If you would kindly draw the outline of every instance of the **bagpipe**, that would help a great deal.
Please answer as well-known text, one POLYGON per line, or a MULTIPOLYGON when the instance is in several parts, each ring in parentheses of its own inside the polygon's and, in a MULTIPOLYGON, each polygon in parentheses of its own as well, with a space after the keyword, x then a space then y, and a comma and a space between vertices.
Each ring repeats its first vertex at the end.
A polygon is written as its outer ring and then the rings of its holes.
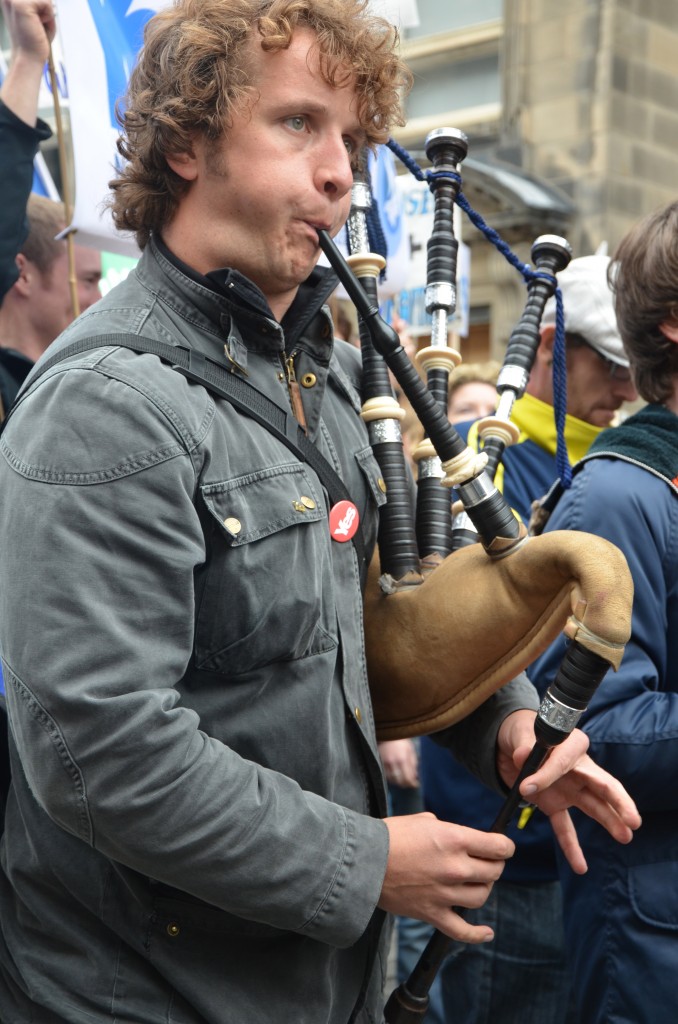
MULTIPOLYGON (((367 221, 371 199, 366 170, 357 172, 348 224, 349 256, 345 258, 326 232, 318 231, 321 248, 357 309, 364 369, 362 412, 388 497, 380 516, 377 555, 368 574, 364 598, 364 621, 369 680, 378 738, 390 739, 434 733, 459 721, 532 663, 562 631, 570 641, 556 678, 542 699, 535 722, 535 744, 491 830, 504 831, 520 802, 519 783, 540 766, 550 749, 572 732, 609 667, 618 668, 630 633, 633 586, 625 558, 613 544, 593 535, 562 530, 530 537, 493 482, 504 448, 519 435, 510 417, 514 401, 524 392, 538 345, 541 317, 549 296, 557 296, 556 328, 564 360, 564 321, 556 274, 568 264, 572 252, 564 238, 542 235, 532 246, 533 269, 508 254, 527 282, 526 306, 509 341, 497 384, 499 398, 496 414, 479 423, 484 449, 472 450, 447 419, 448 376, 461 357, 448 347, 448 322, 455 309, 456 241, 452 212, 456 202, 502 251, 509 249, 470 207, 461 190, 460 166, 467 152, 467 138, 458 130, 443 127, 426 136, 426 154, 433 168, 425 174, 394 141, 388 144, 418 178, 426 178, 434 195, 433 231, 427 245, 426 311, 431 317, 431 345, 416 355, 417 369, 402 347, 398 334, 380 315, 376 284, 385 259, 370 251, 367 221), (416 509, 400 428, 402 412, 394 394, 390 373, 410 403, 427 435, 413 455, 417 468, 416 509), (458 497, 454 516, 450 492, 458 497)), ((409 980, 394 991, 385 1008, 387 1024, 421 1020, 428 1006, 428 990, 453 940, 436 931, 409 980)))

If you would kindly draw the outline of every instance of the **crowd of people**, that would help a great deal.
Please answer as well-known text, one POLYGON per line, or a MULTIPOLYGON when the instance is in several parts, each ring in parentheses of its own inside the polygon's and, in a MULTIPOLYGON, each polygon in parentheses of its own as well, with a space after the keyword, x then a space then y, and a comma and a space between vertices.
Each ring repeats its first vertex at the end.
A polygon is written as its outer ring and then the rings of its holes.
MULTIPOLYGON (((575 475, 542 529, 597 533, 625 552, 635 584, 631 636, 620 669, 604 678, 582 722, 519 790, 534 813, 524 830, 487 831, 533 744, 536 708, 564 656, 560 638, 528 669, 439 735, 377 743, 363 625, 363 592, 386 496, 360 411, 360 351, 338 337, 328 307, 337 277, 318 265, 318 229, 336 234, 347 220, 355 159, 403 122, 402 101, 411 80, 392 26, 358 0, 180 0, 151 17, 121 112, 121 166, 110 186, 115 226, 135 233, 143 255, 126 281, 99 299, 100 254, 54 238, 67 226, 63 205, 29 196, 33 157, 50 130, 37 116, 39 78, 56 28, 51 0, 2 0, 14 49, 0 96, 0 177, 12 191, 0 223, 0 561, 0 644, 8 723, 0 722, 3 818, 0 858, 0 1019, 8 1024, 106 1022, 380 1024, 392 920, 414 923, 415 952, 436 928, 456 942, 443 964, 426 1021, 462 1024, 651 1024, 675 1007, 671 971, 675 922, 675 684, 670 671, 677 586, 673 551, 678 473, 678 204, 651 214, 627 234, 613 255, 576 258, 559 276, 565 311, 568 393, 565 436, 575 475), (244 407, 214 385, 228 374, 247 387, 244 407), (611 427, 619 408, 640 396, 647 406, 611 427), (334 531, 338 515, 356 525, 343 544, 334 531), (188 375, 176 371, 188 352, 188 375)), ((521 439, 505 453, 498 482, 516 515, 528 523, 533 503, 556 483, 553 380, 555 305, 550 303, 527 392, 512 411, 521 439)), ((493 413, 497 365, 461 367, 451 376, 449 418, 475 447, 475 421, 493 413)))

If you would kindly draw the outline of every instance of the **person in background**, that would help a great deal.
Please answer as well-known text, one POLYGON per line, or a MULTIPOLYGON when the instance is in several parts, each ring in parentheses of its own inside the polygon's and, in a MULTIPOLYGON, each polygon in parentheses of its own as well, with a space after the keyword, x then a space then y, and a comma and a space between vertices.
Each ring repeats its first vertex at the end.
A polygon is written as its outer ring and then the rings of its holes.
MULTIPOLYGON (((553 842, 547 822, 537 812, 522 831, 514 821, 508 832, 516 843, 516 851, 483 910, 491 914, 496 934, 495 942, 479 947, 459 945, 443 964, 440 974, 446 1018, 456 1024, 575 1024, 577 1018, 571 1003, 571 978, 565 958, 560 890, 553 842)), ((574 259, 557 277, 563 296, 566 335, 568 411, 564 433, 571 462, 579 459, 624 404, 638 397, 616 323, 612 295, 607 278, 609 257, 594 255, 574 259)), ((524 396, 515 403, 512 418, 522 432, 516 444, 505 451, 496 480, 514 510, 528 523, 533 502, 547 492, 557 477, 553 392, 553 348, 555 337, 555 299, 551 299, 545 309, 535 361, 524 396)), ((498 797, 460 766, 450 753, 428 738, 422 739, 420 772, 425 806, 442 819, 459 821, 476 828, 490 828, 502 804, 498 797)), ((478 443, 475 423, 457 426, 471 444, 478 443)))
MULTIPOLYGON (((674 1019, 678 1006, 675 981, 678 916, 678 677, 675 670, 678 636, 678 205, 674 202, 644 217, 625 235, 614 254, 611 272, 618 326, 637 390, 647 405, 613 429, 602 432, 576 467, 571 488, 563 492, 548 522, 546 530, 586 530, 611 540, 625 553, 634 581, 632 632, 619 671, 603 679, 582 721, 597 759, 622 780, 636 799, 644 820, 632 856, 623 856, 598 830, 581 821, 590 871, 576 879, 558 859, 562 887, 567 954, 572 966, 577 1024, 650 1024, 674 1019)), ((563 646, 558 641, 532 667, 531 676, 541 689, 551 681, 563 646)))
POLYGON ((462 363, 450 374, 448 393, 448 419, 453 424, 474 421, 493 414, 496 410, 497 400, 496 382, 500 367, 499 362, 489 361, 484 363, 462 363))
MULTIPOLYGON (((28 197, 27 211, 29 232, 16 257, 17 278, 5 294, 0 307, 0 393, 5 409, 9 409, 29 371, 48 346, 73 320, 73 308, 70 288, 66 242, 54 237, 66 227, 64 205, 38 195, 28 197)), ((75 259, 79 306, 82 312, 100 298, 101 258, 96 250, 76 245, 75 259)))
POLYGON ((0 0, 5 24, 11 40, 11 55, 8 69, 0 88, 0 178, 3 188, 3 201, 0 211, 0 301, 17 278, 15 257, 28 232, 26 220, 26 204, 33 182, 33 162, 41 142, 49 139, 52 133, 48 125, 37 117, 40 87, 45 63, 48 59, 50 42, 54 37, 56 29, 52 0, 0 0))
MULTIPOLYGON (((54 12, 51 0, 2 0, 2 8, 12 43, 10 64, 0 91, 0 182, 3 198, 0 220, 0 423, 6 414, 34 362, 73 318, 74 313, 69 281, 69 267, 66 241, 54 238, 67 227, 64 205, 40 196, 29 196, 33 178, 33 161, 40 142, 48 139, 52 131, 37 116, 40 81, 55 31, 54 12)), ((100 298, 101 256, 96 250, 75 244, 74 255, 78 310, 82 312, 100 298)))

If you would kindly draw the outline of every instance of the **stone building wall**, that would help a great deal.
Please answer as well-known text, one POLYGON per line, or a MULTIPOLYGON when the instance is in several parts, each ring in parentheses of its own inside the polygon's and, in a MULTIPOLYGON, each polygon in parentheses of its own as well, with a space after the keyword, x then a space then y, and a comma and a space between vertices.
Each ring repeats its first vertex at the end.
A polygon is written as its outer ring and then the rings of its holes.
POLYGON ((647 212, 678 197, 678 6, 674 0, 570 0, 566 5, 547 0, 505 0, 503 81, 504 87, 504 113, 497 153, 559 188, 572 198, 576 210, 569 236, 577 255, 589 252, 606 240, 612 249, 631 225, 647 212))

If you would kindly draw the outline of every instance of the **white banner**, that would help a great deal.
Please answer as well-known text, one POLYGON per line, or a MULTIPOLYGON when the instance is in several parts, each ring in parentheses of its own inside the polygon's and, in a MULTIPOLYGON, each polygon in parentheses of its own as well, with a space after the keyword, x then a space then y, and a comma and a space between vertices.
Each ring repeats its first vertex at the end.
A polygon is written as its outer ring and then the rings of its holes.
MULTIPOLYGON (((426 311, 427 244, 432 232, 434 215, 434 197, 427 183, 418 181, 408 174, 397 176, 396 182, 403 206, 404 229, 408 235, 409 247, 408 273, 399 293, 392 302, 385 306, 383 314, 388 320, 396 314, 401 317, 417 332, 430 331, 430 316, 426 311)), ((449 327, 462 337, 468 336, 470 309, 470 275, 471 271, 470 248, 461 240, 462 226, 459 206, 454 207, 454 231, 459 243, 457 256, 456 307, 449 327)))
POLYGON ((371 0, 370 8, 373 13, 385 18, 400 29, 415 27, 419 25, 419 18, 416 0, 371 0))
POLYGON ((74 208, 72 226, 77 232, 77 242, 124 255, 139 256, 133 236, 117 231, 104 204, 110 192, 108 184, 116 172, 118 127, 115 118, 115 104, 125 91, 129 74, 142 41, 143 27, 150 16, 167 4, 167 0, 59 0, 57 10, 59 36, 64 59, 70 115, 75 169, 74 208))

